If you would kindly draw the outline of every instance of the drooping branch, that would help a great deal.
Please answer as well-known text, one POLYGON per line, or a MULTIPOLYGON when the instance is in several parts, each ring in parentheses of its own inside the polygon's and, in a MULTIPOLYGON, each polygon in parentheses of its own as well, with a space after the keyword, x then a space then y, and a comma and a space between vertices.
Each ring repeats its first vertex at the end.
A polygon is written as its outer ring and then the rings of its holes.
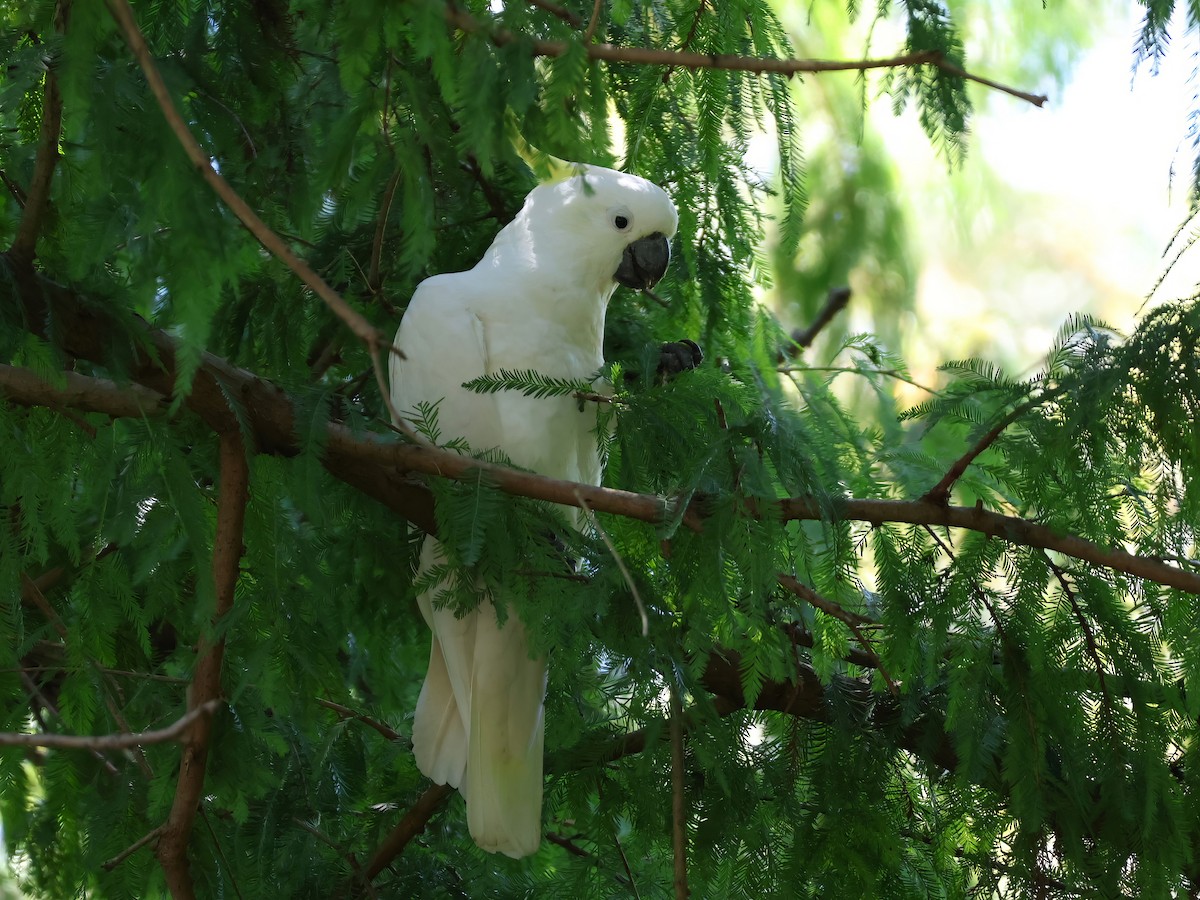
MULTIPOLYGON (((211 625, 215 628, 232 609, 242 553, 245 515, 249 491, 249 468, 240 434, 235 430, 220 435, 220 478, 217 507, 217 530, 214 540, 212 567, 216 601, 211 625)), ((156 852, 172 896, 177 899, 195 897, 188 863, 187 846, 202 795, 212 722, 202 718, 184 746, 175 796, 171 811, 163 827, 156 852)), ((221 674, 225 637, 202 638, 198 650, 198 657, 189 696, 189 706, 193 708, 221 698, 221 674)))
POLYGON ((184 739, 199 719, 210 716, 222 702, 215 698, 192 709, 171 725, 161 729, 134 733, 119 733, 96 736, 88 736, 42 733, 0 732, 0 746, 38 747, 49 749, 107 751, 129 749, 184 739))
MULTIPOLYGON (((770 73, 790 76, 794 74, 903 68, 931 65, 953 75, 1008 94, 1040 107, 1047 103, 1048 97, 1023 91, 966 71, 948 60, 938 51, 930 50, 877 59, 845 60, 751 57, 728 54, 708 54, 682 50, 674 51, 640 47, 622 47, 604 43, 596 44, 585 42, 584 49, 591 60, 639 65, 694 69, 720 69, 765 74, 770 73)), ((568 53, 572 47, 568 42, 536 39, 501 28, 492 28, 455 6, 448 5, 444 13, 448 22, 464 32, 485 35, 495 46, 505 46, 521 40, 534 56, 559 57, 568 53)))

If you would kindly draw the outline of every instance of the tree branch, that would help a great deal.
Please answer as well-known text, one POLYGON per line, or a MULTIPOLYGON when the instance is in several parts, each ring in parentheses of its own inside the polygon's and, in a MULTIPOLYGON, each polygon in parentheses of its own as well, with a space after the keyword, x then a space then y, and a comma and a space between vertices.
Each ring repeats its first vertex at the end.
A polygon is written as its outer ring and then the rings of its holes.
MULTIPOLYGON (((216 598, 212 624, 215 629, 232 608, 242 552, 249 473, 245 451, 238 431, 234 430, 220 434, 220 480, 217 507, 217 530, 214 540, 212 567, 216 598)), ((192 733, 183 750, 174 802, 155 852, 164 871, 169 890, 175 899, 195 897, 187 855, 187 846, 202 794, 212 721, 204 719, 192 733)), ((196 707, 221 697, 221 671, 225 639, 222 635, 216 639, 202 638, 198 650, 198 658, 189 695, 189 706, 196 707)))
POLYGON ((451 786, 445 785, 432 785, 421 796, 379 846, 365 867, 364 876, 367 880, 373 879, 398 856, 412 839, 423 832, 430 818, 455 790, 451 786))
POLYGON ((124 34, 130 49, 143 71, 153 94, 165 118, 193 165, 244 226, 266 250, 279 259, 310 288, 351 331, 366 344, 373 356, 377 349, 391 346, 384 336, 356 311, 273 232, 216 170, 178 111, 159 73, 127 0, 106 0, 109 10, 124 34))
POLYGON ((138 747, 175 741, 185 738, 199 719, 209 717, 222 702, 214 699, 192 709, 171 725, 161 729, 134 733, 119 733, 97 736, 85 736, 39 733, 0 732, 0 746, 19 747, 37 747, 49 749, 103 751, 127 750, 138 747))
POLYGON ((403 736, 382 722, 355 711, 343 705, 324 698, 317 698, 318 704, 337 713, 342 719, 353 719, 361 722, 373 729, 390 741, 404 741, 403 736))
POLYGON ((117 418, 146 418, 160 416, 166 412, 169 402, 162 394, 136 384, 121 386, 107 379, 85 376, 70 371, 62 373, 65 380, 63 387, 57 387, 29 369, 0 364, 0 395, 19 405, 54 409, 69 408, 86 412, 102 413, 117 418))
MULTIPOLYGON (((327 423, 324 466, 334 476, 394 510, 431 534, 436 528, 430 491, 412 479, 414 473, 454 479, 477 478, 481 472, 504 493, 580 508, 579 494, 591 509, 656 524, 671 520, 675 502, 670 498, 560 480, 487 463, 440 448, 400 443, 389 437, 357 432, 338 422, 327 423)), ((1016 544, 1055 551, 1109 569, 1200 595, 1200 575, 1155 558, 1102 547, 1074 534, 1058 532, 1040 523, 975 507, 950 506, 918 500, 847 498, 837 504, 832 517, 852 521, 950 526, 986 534, 1016 544)), ((186 405, 219 433, 240 427, 228 404, 231 397, 240 402, 242 417, 260 452, 293 457, 299 452, 293 403, 279 387, 212 354, 203 353, 186 405)), ((84 307, 73 294, 35 275, 18 280, 27 320, 35 332, 46 336, 45 325, 52 307, 56 339, 71 355, 103 363, 107 358, 114 329, 102 310, 84 307)), ((165 396, 174 392, 176 341, 163 331, 142 326, 145 331, 129 339, 137 346, 147 347, 130 363, 129 377, 165 396)), ((832 513, 809 496, 779 500, 747 498, 748 513, 757 517, 775 517, 782 521, 827 519, 832 513)), ((702 501, 690 502, 681 520, 692 531, 703 531, 705 515, 702 501)))
POLYGON ((809 347, 820 333, 848 304, 853 294, 849 287, 844 286, 830 289, 825 302, 811 324, 805 328, 794 330, 790 336, 791 343, 781 348, 776 361, 782 363, 799 355, 801 351, 809 347))
MULTIPOLYGON (((951 74, 1012 95, 1040 107, 1049 99, 1045 96, 1028 93, 970 73, 950 62, 940 52, 929 50, 878 59, 858 60, 785 59, 663 50, 638 47, 620 47, 609 44, 584 43, 584 49, 591 60, 651 66, 655 65, 693 69, 722 69, 760 74, 771 73, 787 75, 840 71, 863 71, 885 68, 898 68, 931 65, 951 74)), ((534 56, 557 57, 565 55, 572 48, 568 42, 532 39, 502 28, 492 29, 469 14, 453 6, 446 6, 445 16, 450 23, 464 32, 483 35, 496 46, 504 46, 520 40, 526 43, 534 56)))
POLYGON ((884 679, 893 695, 899 695, 897 686, 874 649, 871 640, 861 631, 861 626, 876 626, 880 624, 867 617, 846 609, 825 597, 794 577, 785 573, 778 573, 777 578, 778 582, 787 589, 816 608, 842 621, 850 630, 861 646, 870 666, 878 670, 884 679))
POLYGON ((144 846, 156 840, 159 836, 163 826, 161 825, 146 834, 124 850, 102 863, 101 868, 107 871, 112 871, 126 859, 144 846))
MULTIPOLYGON (((9 251, 13 259, 28 266, 36 256, 36 244, 41 231, 43 217, 48 207, 53 175, 59 159, 59 143, 61 131, 62 99, 53 65, 46 65, 44 99, 34 171, 16 234, 9 251)), ((56 8, 56 29, 64 32, 69 10, 69 0, 60 0, 56 8)))

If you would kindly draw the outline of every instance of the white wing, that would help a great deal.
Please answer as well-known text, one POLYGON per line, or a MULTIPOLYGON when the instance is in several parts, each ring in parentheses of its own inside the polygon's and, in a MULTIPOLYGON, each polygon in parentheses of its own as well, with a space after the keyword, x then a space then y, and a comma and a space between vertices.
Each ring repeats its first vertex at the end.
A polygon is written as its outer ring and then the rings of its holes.
MULTIPOLYGON (((543 702, 546 679, 545 659, 530 659, 524 627, 513 614, 500 629, 494 607, 486 595, 477 610, 458 619, 451 610, 434 608, 437 586, 419 596, 418 604, 433 633, 428 673, 420 693, 413 725, 413 751, 419 769, 434 781, 458 787, 467 804, 471 836, 484 849, 518 857, 534 853, 539 847, 543 772, 543 702)), ((393 404, 402 415, 415 410, 418 403, 440 401, 438 421, 440 440, 462 437, 476 450, 505 445, 498 395, 481 395, 462 390, 461 384, 489 371, 486 329, 473 304, 479 284, 468 272, 427 279, 414 296, 395 340, 407 358, 391 362, 393 404)), ((423 545, 420 572, 443 561, 441 545, 430 536, 423 545)))

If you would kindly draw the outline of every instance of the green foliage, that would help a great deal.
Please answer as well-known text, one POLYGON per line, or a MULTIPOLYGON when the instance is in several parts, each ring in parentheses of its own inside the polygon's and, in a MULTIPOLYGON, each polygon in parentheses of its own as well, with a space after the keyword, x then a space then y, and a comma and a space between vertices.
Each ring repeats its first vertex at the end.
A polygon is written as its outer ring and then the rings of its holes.
MULTIPOLYGON (((802 154, 805 123, 795 99, 821 82, 722 69, 597 62, 584 39, 593 3, 183 3, 138 2, 132 8, 182 117, 233 188, 358 312, 389 334, 421 278, 473 265, 533 183, 505 136, 511 116, 531 143, 565 159, 621 165, 665 185, 681 213, 674 263, 658 302, 619 292, 605 334, 612 402, 598 401, 593 384, 506 370, 471 381, 470 389, 599 404, 609 486, 662 498, 658 523, 600 512, 581 531, 565 509, 508 494, 484 474, 427 481, 446 561, 413 583, 422 534, 329 462, 337 441, 393 441, 367 349, 240 227, 186 160, 103 3, 73 3, 64 34, 53 3, 0 3, 0 242, 16 238, 40 154, 60 153, 32 267, 0 256, 0 379, 19 369, 65 391, 69 372, 128 396, 131 379, 174 394, 142 415, 89 412, 87 403, 22 402, 0 390, 0 693, 0 731, 87 735, 166 727, 183 715, 201 648, 223 638, 223 710, 215 717, 189 858, 197 896, 347 896, 387 836, 428 788, 406 744, 430 644, 415 596, 447 575, 441 602, 461 611, 499 597, 527 624, 533 650, 548 653, 546 831, 553 835, 530 860, 496 859, 473 846, 457 794, 372 882, 378 896, 670 897, 673 889, 669 693, 687 705, 684 775, 688 877, 696 897, 1182 896, 1197 891, 1197 715, 1200 710, 1200 599, 1185 589, 1000 534, 885 515, 926 494, 971 453, 947 500, 1016 517, 1195 576, 1200 498, 1200 300, 1157 308, 1126 338, 1085 317, 1069 318, 1036 375, 1018 378, 981 359, 951 361, 926 402, 901 414, 892 388, 910 377, 886 321, 871 336, 828 332, 819 348, 783 362, 787 333, 754 299, 772 281, 817 305, 871 247, 884 249, 870 284, 899 306, 912 294, 902 215, 885 201, 895 178, 870 134, 856 146, 857 190, 837 153, 802 154), (215 624, 219 481, 216 417, 251 450, 247 520, 232 612, 215 624), (706 364, 666 381, 654 376, 660 344, 684 335, 704 346, 706 364), (259 441, 264 381, 289 400, 288 436, 259 441), (49 72, 64 98, 59 141, 40 144, 49 72), (771 131, 780 159, 769 180, 748 159, 753 137, 771 131), (847 404, 843 376, 861 380, 875 403, 847 404), (804 518, 775 515, 784 497, 807 503, 804 518), (818 600, 787 589, 791 575, 818 600)), ((180 747, 166 742, 127 752, 0 749, 0 810, 13 880, 28 897, 164 895, 164 875, 150 848, 105 866, 169 816, 179 778, 180 747)), ((790 36, 767 3, 626 0, 596 7, 595 43, 713 55, 795 56, 790 36)), ((952 163, 962 161, 971 108, 961 76, 927 66, 895 69, 881 81, 896 106, 915 102, 929 137, 952 163)), ((901 52, 933 51, 969 71, 958 4, 905 0, 873 8, 902 33, 901 52)), ((413 411, 423 437, 501 464, 502 455, 442 433, 435 403, 413 411)), ((1165 48, 1172 3, 1150 3, 1138 53, 1153 61, 1165 48)), ((872 13, 852 2, 815 9, 817 23, 872 13)), ((873 92, 828 99, 845 122, 873 92)))

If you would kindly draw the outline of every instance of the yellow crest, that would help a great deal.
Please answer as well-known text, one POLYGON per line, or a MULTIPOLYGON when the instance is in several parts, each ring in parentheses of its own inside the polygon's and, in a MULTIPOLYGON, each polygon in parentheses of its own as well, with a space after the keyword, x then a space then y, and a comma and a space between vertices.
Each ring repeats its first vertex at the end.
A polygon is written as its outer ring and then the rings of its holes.
POLYGON ((586 167, 579 164, 568 162, 539 150, 528 143, 519 130, 515 115, 509 110, 507 118, 507 128, 513 147, 529 167, 540 184, 551 184, 565 180, 586 171, 586 167))

